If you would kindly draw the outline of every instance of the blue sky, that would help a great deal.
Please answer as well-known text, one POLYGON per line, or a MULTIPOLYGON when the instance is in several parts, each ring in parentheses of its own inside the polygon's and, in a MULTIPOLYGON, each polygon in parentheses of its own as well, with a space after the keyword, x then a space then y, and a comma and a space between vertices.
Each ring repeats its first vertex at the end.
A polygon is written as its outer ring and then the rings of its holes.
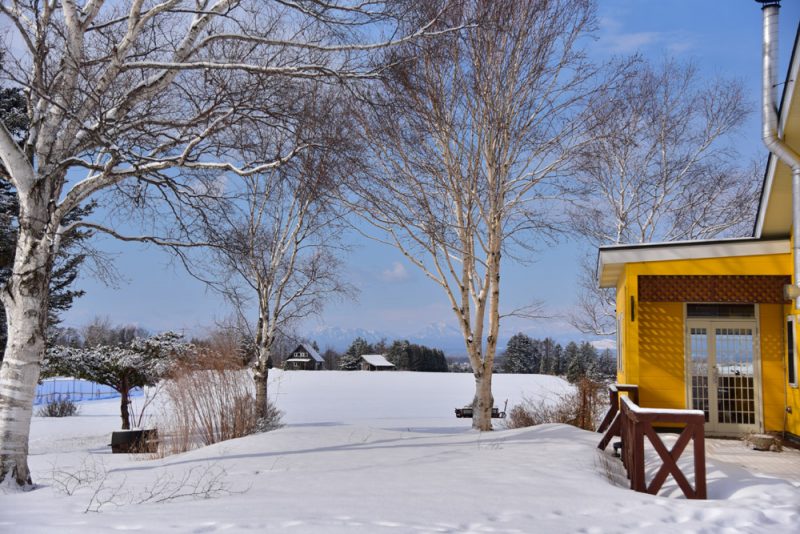
MULTIPOLYGON (((599 38, 592 47, 592 53, 600 58, 639 52, 656 60, 668 56, 695 61, 703 75, 733 77, 743 80, 754 111, 736 143, 743 158, 767 159, 761 142, 757 99, 760 93, 761 12, 754 0, 599 0, 599 38)), ((86 273, 77 284, 87 292, 64 317, 66 326, 81 326, 96 316, 108 316, 114 323, 133 323, 153 331, 172 329, 195 333, 230 314, 224 301, 172 264, 171 257, 155 248, 103 239, 97 245, 116 258, 116 265, 125 280, 116 288, 106 287, 86 273)), ((351 237, 354 249, 345 259, 347 275, 360 291, 357 301, 331 302, 321 317, 312 320, 300 331, 310 331, 321 326, 373 329, 394 336, 410 336, 432 323, 454 323, 444 294, 392 248, 351 237)), ((551 318, 537 321, 514 319, 506 321, 502 328, 506 335, 520 330, 534 336, 551 335, 561 340, 582 338, 562 317, 575 302, 580 259, 587 249, 584 244, 566 237, 556 245, 545 247, 531 257, 537 261, 530 265, 503 264, 503 305, 511 309, 535 300, 544 301, 551 318)), ((800 15, 800 1, 786 0, 781 11, 780 56, 782 77, 785 73, 800 15)))

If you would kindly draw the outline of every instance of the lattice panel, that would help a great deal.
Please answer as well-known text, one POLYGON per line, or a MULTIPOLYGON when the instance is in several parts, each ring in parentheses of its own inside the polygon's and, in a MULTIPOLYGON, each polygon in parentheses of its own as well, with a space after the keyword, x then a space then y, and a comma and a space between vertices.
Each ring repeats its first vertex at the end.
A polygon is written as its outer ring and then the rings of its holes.
POLYGON ((638 276, 639 300, 646 302, 714 302, 761 303, 778 304, 787 303, 783 295, 783 286, 791 281, 790 276, 684 276, 673 275, 669 276, 638 276))

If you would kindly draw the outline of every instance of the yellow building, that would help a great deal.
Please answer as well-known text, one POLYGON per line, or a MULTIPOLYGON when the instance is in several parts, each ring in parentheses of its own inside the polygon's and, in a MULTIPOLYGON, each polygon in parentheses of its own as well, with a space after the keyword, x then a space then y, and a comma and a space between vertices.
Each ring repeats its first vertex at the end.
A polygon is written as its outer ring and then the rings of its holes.
MULTIPOLYGON (((800 70, 800 53, 796 40, 779 115, 772 119, 771 87, 764 90, 764 137, 771 151, 752 238, 602 247, 599 252, 598 279, 601 288, 615 288, 618 344, 618 382, 638 385, 642 407, 704 410, 706 417, 706 433, 726 435, 768 431, 783 432, 788 439, 800 439, 800 390, 798 386, 797 325, 799 313, 796 297, 800 268, 800 248, 793 249, 793 235, 798 237, 799 219, 800 203, 792 209, 792 168, 796 176, 796 194, 800 200, 800 155, 800 148, 800 93, 794 86, 800 70)), ((774 45, 775 28, 770 27, 771 7, 765 10, 765 50, 774 45)), ((774 71, 774 54, 765 53, 765 71, 774 71)))

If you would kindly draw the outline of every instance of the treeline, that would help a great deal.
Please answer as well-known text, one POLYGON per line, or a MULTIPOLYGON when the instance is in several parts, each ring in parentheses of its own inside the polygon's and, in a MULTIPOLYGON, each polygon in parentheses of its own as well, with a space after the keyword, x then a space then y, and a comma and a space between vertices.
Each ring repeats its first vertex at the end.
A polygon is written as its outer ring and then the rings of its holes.
POLYGON ((609 349, 599 353, 594 346, 587 342, 578 343, 570 342, 564 347, 551 338, 535 339, 519 332, 508 340, 498 371, 508 373, 531 373, 564 376, 573 383, 584 377, 599 379, 612 378, 616 373, 616 360, 609 349))
POLYGON ((365 354, 381 354, 399 370, 427 372, 448 372, 448 365, 443 351, 425 346, 411 343, 407 340, 395 340, 389 345, 384 339, 372 345, 360 337, 353 341, 346 351, 338 359, 338 368, 342 370, 355 370, 360 368, 360 357, 365 354))

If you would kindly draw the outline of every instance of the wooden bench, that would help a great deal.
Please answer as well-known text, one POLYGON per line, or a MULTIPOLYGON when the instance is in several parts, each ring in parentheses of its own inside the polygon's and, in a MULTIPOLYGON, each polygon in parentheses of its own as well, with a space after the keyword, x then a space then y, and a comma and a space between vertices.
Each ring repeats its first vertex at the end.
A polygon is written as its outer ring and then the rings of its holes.
MULTIPOLYGON (((456 408, 455 413, 457 418, 473 418, 473 407, 468 406, 461 408, 456 408)), ((497 407, 492 407, 491 418, 505 418, 507 414, 503 411, 502 413, 497 407)))

